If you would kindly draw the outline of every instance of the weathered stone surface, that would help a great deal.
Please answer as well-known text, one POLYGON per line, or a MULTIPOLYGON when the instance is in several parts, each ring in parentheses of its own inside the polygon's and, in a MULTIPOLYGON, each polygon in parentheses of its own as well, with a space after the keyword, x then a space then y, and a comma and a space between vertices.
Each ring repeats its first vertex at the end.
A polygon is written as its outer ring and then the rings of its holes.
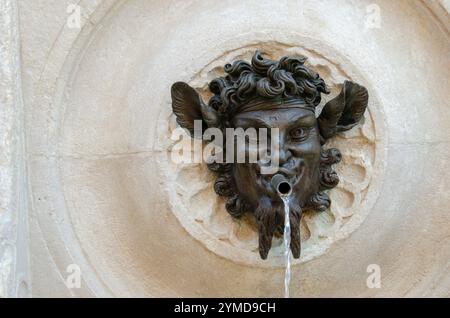
POLYGON ((27 297, 30 293, 30 286, 28 270, 28 260, 27 197, 27 186, 25 178, 24 142, 24 132, 23 120, 24 116, 22 98, 20 59, 20 49, 17 6, 15 1, 1 1, 0 6, 0 297, 27 297))
POLYGON ((305 226, 310 226, 304 258, 294 265, 291 293, 296 296, 450 296, 449 283, 450 176, 448 171, 450 116, 448 109, 450 65, 446 62, 450 53, 448 1, 377 1, 374 8, 372 1, 286 1, 283 5, 273 1, 214 1, 80 0, 80 28, 76 28, 77 10, 69 0, 19 0, 20 38, 15 1, 0 1, 2 32, 0 36, 0 148, 0 296, 28 295, 26 236, 29 232, 32 296, 282 296, 283 269, 275 251, 265 263, 254 256, 251 230, 221 215, 210 187, 211 177, 201 165, 177 166, 170 162, 168 134, 175 124, 170 105, 170 84, 181 79, 200 89, 219 72, 224 61, 245 55, 259 45, 274 56, 306 49, 312 57, 311 62, 332 86, 344 79, 356 79, 369 89, 371 100, 365 126, 354 134, 341 136, 354 143, 347 150, 340 173, 350 181, 333 194, 336 204, 323 219, 310 219, 305 226), (382 288, 369 289, 366 284, 368 264, 380 265, 382 288), (72 263, 81 268, 81 288, 66 288, 72 263), (380 22, 371 20, 378 11, 380 22))

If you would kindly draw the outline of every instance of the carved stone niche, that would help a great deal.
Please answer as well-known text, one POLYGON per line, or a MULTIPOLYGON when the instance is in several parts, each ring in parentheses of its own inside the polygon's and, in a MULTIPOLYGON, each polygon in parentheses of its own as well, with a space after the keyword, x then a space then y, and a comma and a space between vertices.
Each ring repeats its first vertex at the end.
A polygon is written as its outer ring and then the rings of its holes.
MULTIPOLYGON (((320 176, 337 185, 331 190, 332 186, 320 185, 324 206, 316 205, 317 209, 304 207, 299 225, 302 250, 300 259, 294 260, 294 264, 310 260, 323 254, 337 241, 346 237, 359 226, 367 215, 377 197, 379 189, 380 174, 372 171, 382 171, 384 159, 383 145, 385 141, 383 116, 379 111, 377 97, 373 96, 364 115, 352 129, 336 129, 334 137, 326 139, 318 135, 320 139, 319 143, 322 150, 328 150, 340 163, 319 166, 318 180, 320 184, 320 176)), ((285 264, 283 256, 284 250, 281 237, 282 229, 278 226, 271 241, 272 249, 267 260, 261 262, 259 245, 258 224, 251 210, 237 217, 231 215, 227 209, 227 200, 233 197, 217 196, 216 190, 221 190, 217 184, 232 184, 228 182, 219 182, 225 178, 210 170, 206 162, 194 163, 164 164, 160 166, 171 185, 167 188, 172 206, 172 210, 186 230, 213 252, 237 262, 262 267, 281 267, 285 264)), ((187 84, 193 88, 203 101, 211 100, 214 96, 208 85, 216 78, 227 77, 226 69, 232 68, 233 61, 245 61, 251 65, 258 48, 265 54, 259 53, 259 58, 277 63, 286 56, 295 57, 303 57, 303 66, 312 72, 316 71, 322 76, 329 94, 322 94, 322 100, 314 109, 315 117, 319 119, 325 105, 332 106, 345 94, 345 85, 361 87, 355 83, 361 79, 357 71, 353 70, 351 64, 346 64, 346 72, 336 66, 338 63, 312 50, 280 43, 260 43, 231 51, 205 65, 187 84)), ((176 122, 177 116, 170 117, 169 135, 180 125, 176 122)), ((178 141, 169 143, 161 142, 171 153, 178 141)), ((289 111, 296 111, 295 103, 287 106, 289 111)), ((194 145, 203 142, 195 138, 191 140, 194 145)), ((279 205, 279 198, 272 198, 273 202, 279 205)), ((168 133, 161 130, 161 141, 163 135, 168 133)), ((244 112, 245 116, 254 113, 244 112)), ((186 140, 190 134, 187 129, 186 140)), ((325 152, 321 151, 323 161, 325 152)))
POLYGON ((207 85, 213 95, 206 104, 195 90, 184 82, 177 82, 172 87, 172 109, 177 118, 177 123, 188 131, 192 137, 211 140, 211 136, 204 137, 208 128, 217 128, 220 133, 214 141, 221 147, 208 158, 208 168, 217 175, 214 186, 215 192, 226 199, 226 209, 233 218, 240 218, 246 213, 254 214, 259 234, 259 253, 262 259, 267 259, 274 235, 280 237, 284 232, 285 216, 282 195, 289 193, 289 216, 291 232, 290 247, 294 258, 299 258, 301 247, 300 224, 303 211, 323 212, 329 208, 331 201, 326 191, 338 186, 339 179, 332 166, 340 162, 342 155, 338 149, 326 147, 327 141, 339 133, 353 128, 359 124, 364 115, 368 102, 367 89, 351 81, 345 81, 338 96, 326 103, 316 119, 316 109, 321 103, 321 95, 330 93, 324 81, 317 72, 305 65, 307 58, 303 56, 285 56, 278 60, 267 59, 257 50, 250 61, 238 60, 224 66, 226 75, 213 80, 207 85), (245 139, 251 128, 258 135, 272 129, 277 129, 277 138, 273 133, 263 141, 259 139, 250 145, 252 137, 245 139), (267 160, 258 154, 251 163, 250 158, 253 148, 266 147, 268 142, 272 146, 267 160), (230 143, 228 129, 242 129, 246 145, 236 145, 238 138, 233 135, 230 143), (238 160, 240 150, 245 162, 238 160), (228 159, 229 150, 234 154, 228 159), (273 171, 264 173, 271 166, 273 171), (279 185, 284 185, 287 189, 281 189, 279 185))

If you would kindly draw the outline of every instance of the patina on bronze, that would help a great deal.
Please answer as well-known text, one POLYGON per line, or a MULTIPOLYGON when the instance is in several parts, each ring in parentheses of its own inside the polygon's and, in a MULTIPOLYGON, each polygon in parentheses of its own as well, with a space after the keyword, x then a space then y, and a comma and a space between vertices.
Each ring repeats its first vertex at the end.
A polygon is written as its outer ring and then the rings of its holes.
POLYGON ((290 203, 291 241, 290 247, 294 257, 299 259, 301 250, 300 221, 303 210, 325 211, 330 205, 330 199, 326 191, 336 186, 340 180, 332 167, 342 159, 338 148, 325 149, 326 141, 338 133, 350 129, 359 123, 363 116, 368 103, 368 93, 366 88, 350 81, 344 81, 340 94, 326 104, 316 119, 315 108, 321 103, 321 93, 330 94, 323 79, 313 70, 305 65, 306 58, 302 56, 286 56, 277 61, 265 58, 256 50, 250 63, 240 60, 224 66, 227 76, 214 79, 209 85, 210 90, 214 95, 206 105, 197 92, 186 83, 178 82, 172 85, 172 108, 180 126, 187 129, 194 137, 194 120, 202 120, 204 129, 209 127, 226 128, 278 128, 280 140, 279 151, 279 170, 272 175, 260 174, 261 166, 269 163, 214 163, 208 164, 209 169, 217 174, 214 189, 217 194, 226 198, 226 208, 232 217, 238 218, 245 213, 252 213, 255 217, 258 225, 259 239, 259 250, 261 258, 266 259, 272 243, 273 236, 283 234, 284 216, 283 202, 272 184, 273 175, 280 175, 292 187, 290 203))

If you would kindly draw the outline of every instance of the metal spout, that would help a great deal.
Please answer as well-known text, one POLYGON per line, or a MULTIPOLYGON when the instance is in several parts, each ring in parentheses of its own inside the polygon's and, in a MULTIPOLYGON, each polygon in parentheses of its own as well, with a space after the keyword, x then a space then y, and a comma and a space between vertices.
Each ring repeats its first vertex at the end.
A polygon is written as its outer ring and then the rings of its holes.
POLYGON ((290 195, 292 191, 292 186, 290 182, 286 179, 286 177, 280 174, 277 174, 272 177, 271 182, 271 186, 273 187, 274 191, 276 191, 280 197, 286 197, 290 195))

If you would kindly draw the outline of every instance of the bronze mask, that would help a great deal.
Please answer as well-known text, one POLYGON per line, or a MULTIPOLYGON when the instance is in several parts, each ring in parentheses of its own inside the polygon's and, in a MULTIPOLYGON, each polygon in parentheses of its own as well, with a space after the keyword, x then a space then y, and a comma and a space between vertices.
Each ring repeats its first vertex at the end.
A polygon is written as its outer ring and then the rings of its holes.
MULTIPOLYGON (((290 248, 294 257, 299 259, 301 250, 300 223, 302 211, 309 210, 320 212, 329 208, 331 202, 326 191, 336 186, 340 180, 331 166, 341 160, 340 151, 334 148, 328 149, 324 147, 327 141, 339 132, 350 129, 359 123, 363 116, 368 103, 368 92, 364 87, 349 81, 344 82, 340 94, 325 105, 317 118, 315 110, 321 100, 321 94, 329 93, 324 81, 317 73, 305 65, 306 58, 301 56, 284 57, 277 61, 264 58, 257 50, 250 63, 240 60, 224 66, 227 76, 214 79, 208 86, 213 95, 207 104, 203 102, 198 93, 186 83, 178 82, 172 85, 172 108, 180 126, 187 129, 192 136, 201 132, 195 132, 194 120, 201 120, 203 129, 213 126, 224 131, 228 128, 255 128, 278 129, 278 146, 276 152, 270 153, 270 157, 277 157, 279 170, 271 174, 261 174, 261 168, 271 164, 270 160, 240 163, 222 163, 214 162, 207 165, 217 176, 214 188, 217 194, 226 198, 226 208, 232 217, 238 218, 245 213, 252 213, 255 217, 258 225, 259 239, 259 250, 261 258, 266 259, 272 243, 273 235, 282 235, 284 227, 284 212, 282 200, 270 184, 275 173, 284 177, 292 186, 290 204, 291 242, 290 248)), ((248 152, 247 148, 240 151, 248 152)))

